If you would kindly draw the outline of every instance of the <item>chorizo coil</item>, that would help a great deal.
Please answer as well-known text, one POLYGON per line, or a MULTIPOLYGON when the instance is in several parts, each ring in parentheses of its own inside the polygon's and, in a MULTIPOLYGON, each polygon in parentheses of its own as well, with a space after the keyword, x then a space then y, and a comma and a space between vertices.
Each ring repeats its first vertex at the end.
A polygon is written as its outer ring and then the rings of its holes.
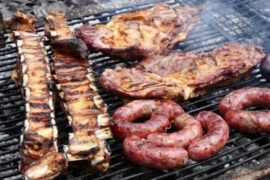
POLYGON ((203 132, 202 127, 199 121, 197 120, 192 116, 186 113, 183 113, 172 120, 172 122, 175 127, 178 131, 170 133, 154 133, 147 136, 146 140, 159 146, 174 146, 176 145, 180 147, 187 148, 189 144, 195 140, 199 139, 202 136, 203 132))
POLYGON ((225 122, 223 118, 215 113, 208 111, 201 111, 196 117, 197 120, 201 123, 202 127, 206 130, 206 134, 202 136, 199 140, 193 142, 189 145, 188 150, 189 156, 192 160, 199 161, 207 159, 215 155, 224 147, 227 142, 229 138, 229 127, 227 123, 225 122))
POLYGON ((190 142, 202 136, 202 128, 199 121, 198 121, 193 117, 185 113, 180 105, 171 100, 135 100, 121 107, 114 113, 114 122, 118 127, 111 128, 116 135, 124 140, 123 146, 124 152, 127 158, 134 163, 158 169, 170 169, 182 167, 187 163, 189 157, 186 148, 190 142), (171 133, 164 133, 165 128, 172 122, 179 131, 171 133), (151 119, 143 123, 133 123, 131 121, 151 115, 151 119), (121 126, 119 126, 120 122, 125 124, 126 129, 121 126), (165 125, 163 125, 159 115, 164 118, 163 121, 165 125))
POLYGON ((270 110, 259 110, 249 111, 244 109, 254 107, 270 107, 270 88, 250 87, 246 87, 241 89, 235 90, 230 93, 224 97, 221 101, 219 105, 219 110, 222 115, 223 113, 224 119, 228 122, 229 126, 238 131, 246 133, 270 133, 270 110))
POLYGON ((170 125, 170 120, 183 113, 183 109, 175 102, 171 100, 134 100, 121 107, 116 110, 112 118, 112 123, 111 127, 114 135, 115 136, 121 139, 124 139, 129 136, 134 135, 143 138, 147 137, 150 134, 158 132, 165 132, 170 125), (146 118, 150 116, 150 119, 141 123, 137 123, 133 121, 135 121, 142 118, 146 118))
POLYGON ((128 159, 131 161, 141 165, 158 169, 170 169, 183 166, 187 163, 188 159, 188 152, 184 148, 176 146, 172 147, 161 146, 161 147, 155 145, 151 143, 145 142, 145 140, 137 136, 130 136, 126 138, 125 137, 123 145, 124 147, 124 152, 128 159))

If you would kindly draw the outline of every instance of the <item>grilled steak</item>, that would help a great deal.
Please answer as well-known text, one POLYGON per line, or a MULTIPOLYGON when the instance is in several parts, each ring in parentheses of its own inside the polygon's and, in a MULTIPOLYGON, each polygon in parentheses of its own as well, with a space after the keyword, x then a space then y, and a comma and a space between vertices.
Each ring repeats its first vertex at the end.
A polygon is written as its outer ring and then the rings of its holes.
POLYGON ((265 56, 265 55, 260 47, 249 45, 233 43, 229 43, 215 49, 211 52, 194 54, 195 53, 172 53, 166 56, 157 55, 143 60, 134 66, 127 68, 108 69, 100 76, 100 84, 109 92, 111 92, 121 96, 132 98, 168 98, 189 99, 203 94, 210 88, 227 84, 232 83, 248 75, 252 68, 256 66, 265 56))
POLYGON ((73 34, 68 25, 64 14, 60 13, 50 13, 46 16, 45 27, 45 34, 50 38, 53 51, 53 65, 55 73, 54 77, 57 82, 57 88, 62 101, 63 108, 66 113, 73 132, 69 134, 69 145, 64 147, 68 156, 68 160, 71 164, 81 166, 86 170, 95 170, 105 171, 109 168, 110 153, 105 140, 112 137, 112 136, 109 126, 109 116, 107 113, 107 106, 102 100, 97 91, 97 89, 94 83, 94 79, 88 58, 89 53, 86 46, 83 41, 76 39, 73 34), (78 161, 84 162, 81 165, 78 161))
POLYGON ((20 152, 21 160, 20 171, 24 174, 26 179, 52 179, 65 170, 67 166, 66 156, 62 153, 58 152, 57 142, 57 131, 54 118, 54 106, 52 92, 50 87, 51 81, 51 73, 44 43, 44 38, 34 32, 35 30, 35 21, 34 17, 25 15, 18 11, 13 15, 12 22, 12 29, 14 32, 19 55, 15 70, 12 73, 12 79, 22 87, 22 93, 26 102, 25 108, 26 112, 25 127, 21 140, 20 152))
POLYGON ((152 54, 169 52, 177 42, 184 40, 194 27, 201 15, 202 11, 202 7, 171 7, 161 3, 158 3, 155 7, 144 10, 139 10, 132 12, 115 16, 105 25, 98 25, 94 26, 90 25, 84 25, 76 29, 76 36, 84 41, 90 50, 91 51, 100 51, 113 57, 119 58, 123 60, 133 60, 131 61, 139 60, 152 54))

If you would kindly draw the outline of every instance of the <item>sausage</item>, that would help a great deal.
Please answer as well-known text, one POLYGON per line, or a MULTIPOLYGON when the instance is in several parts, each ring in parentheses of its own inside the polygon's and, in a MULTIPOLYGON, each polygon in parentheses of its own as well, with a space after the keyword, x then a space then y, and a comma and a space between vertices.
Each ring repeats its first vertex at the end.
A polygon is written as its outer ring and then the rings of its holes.
POLYGON ((147 136, 146 141, 147 141, 159 146, 174 146, 176 145, 180 147, 187 148, 189 144, 195 140, 199 139, 202 136, 203 132, 202 127, 199 121, 197 120, 192 116, 186 113, 184 113, 179 116, 175 118, 172 122, 176 129, 180 130, 179 131, 170 133, 154 133, 147 136))
POLYGON ((127 158, 131 161, 137 164, 141 165, 158 169, 171 169, 180 167, 184 166, 187 162, 188 158, 188 152, 184 148, 176 146, 172 147, 166 147, 164 146, 160 147, 155 145, 151 143, 146 142, 145 140, 140 138, 137 136, 131 136, 124 139, 123 148, 124 148, 124 152, 127 158))
POLYGON ((170 120, 178 116, 184 112, 181 106, 180 106, 175 102, 171 100, 134 100, 119 108, 115 112, 112 118, 111 128, 114 135, 116 137, 123 139, 129 136, 134 135, 143 138, 150 134, 158 132, 165 132, 170 125, 170 120), (133 122, 139 119, 146 118, 150 117, 150 119, 141 123, 133 122))
POLYGON ((241 89, 235 90, 230 93, 224 97, 221 101, 219 105, 219 110, 221 114, 225 115, 227 111, 232 110, 242 110, 249 107, 256 106, 263 106, 270 107, 270 90, 269 88, 251 87, 246 87, 241 89))
POLYGON ((241 132, 248 133, 270 133, 270 111, 268 110, 260 111, 262 110, 253 111, 249 111, 245 110, 246 108, 259 106, 260 107, 270 107, 270 89, 266 88, 254 87, 247 87, 233 91, 224 97, 220 103, 219 106, 220 113, 224 115, 224 118, 229 125, 231 127, 241 132))
POLYGON ((189 156, 192 160, 199 161, 207 159, 215 155, 224 147, 227 142, 229 138, 229 128, 228 124, 224 121, 222 117, 212 112, 208 111, 201 111, 197 116, 196 118, 201 124, 204 129, 205 129, 207 133, 200 139, 191 143, 188 148, 188 152, 189 156))
POLYGON ((230 127, 234 128, 235 129, 240 132, 249 133, 269 133, 270 131, 270 112, 269 110, 265 111, 254 111, 234 110, 236 111, 231 110, 233 111, 228 111, 225 116, 225 118, 230 127))

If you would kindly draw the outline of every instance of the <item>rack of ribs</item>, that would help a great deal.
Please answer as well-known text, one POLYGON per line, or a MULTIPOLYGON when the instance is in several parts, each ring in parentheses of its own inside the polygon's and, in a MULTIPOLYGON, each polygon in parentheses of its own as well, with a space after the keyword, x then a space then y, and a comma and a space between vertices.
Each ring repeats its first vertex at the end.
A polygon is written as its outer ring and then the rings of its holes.
POLYGON ((69 144, 65 148, 70 164, 77 165, 84 163, 84 170, 97 170, 103 172, 108 169, 110 160, 110 149, 105 140, 113 137, 109 125, 109 116, 107 113, 107 107, 98 93, 98 91, 94 83, 94 78, 92 72, 91 65, 88 59, 89 52, 83 41, 76 39, 68 24, 64 14, 60 13, 47 13, 45 20, 45 34, 49 37, 53 52, 52 58, 53 62, 54 76, 57 86, 58 93, 61 99, 63 109, 67 115, 68 121, 72 128, 73 132, 69 134, 69 144), (89 163, 89 166, 85 167, 85 163, 89 163))
POLYGON ((24 131, 21 137, 20 150, 20 155, 21 159, 20 170, 25 177, 25 179, 52 179, 57 176, 67 168, 67 159, 65 154, 58 152, 57 141, 58 132, 55 123, 53 95, 51 87, 51 71, 49 65, 49 58, 48 58, 44 43, 44 37, 35 33, 35 24, 36 20, 33 16, 27 15, 17 11, 13 16, 11 22, 11 26, 18 51, 18 58, 15 69, 12 72, 12 78, 18 85, 22 87, 22 92, 25 102, 26 118, 24 124, 24 131))

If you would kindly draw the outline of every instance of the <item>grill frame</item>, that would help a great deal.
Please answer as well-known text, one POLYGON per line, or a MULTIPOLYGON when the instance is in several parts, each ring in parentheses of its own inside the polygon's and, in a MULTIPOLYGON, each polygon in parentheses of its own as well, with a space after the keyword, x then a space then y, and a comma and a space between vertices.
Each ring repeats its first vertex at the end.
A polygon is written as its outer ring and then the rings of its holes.
MULTIPOLYGON (((112 151, 112 160, 110 168, 105 174, 92 174, 80 172, 70 168, 57 178, 60 179, 166 179, 170 178, 175 179, 216 179, 228 171, 233 170, 238 167, 266 158, 270 158, 270 139, 267 134, 261 135, 250 135, 241 133, 231 130, 230 139, 225 148, 216 156, 208 160, 199 163, 191 162, 185 167, 174 170, 157 170, 144 167, 133 164, 126 159, 122 150, 122 144, 120 140, 114 139, 108 141, 112 151), (242 142, 241 139, 248 140, 242 142)), ((170 0, 162 2, 171 5, 198 5, 203 4, 206 8, 202 19, 196 26, 193 32, 189 35, 187 39, 176 46, 174 51, 209 51, 223 43, 230 42, 254 43, 262 46, 267 54, 270 52, 270 45, 267 45, 270 39, 270 15, 267 17, 267 12, 252 5, 253 0, 243 0, 240 2, 236 0, 198 0, 170 0), (219 11, 222 6, 223 11, 219 11)), ((22 177, 18 170, 19 157, 18 155, 19 137, 22 131, 25 116, 24 111, 24 101, 20 93, 20 88, 11 81, 10 76, 10 71, 14 69, 16 60, 16 48, 14 43, 8 39, 10 32, 4 34, 4 43, 0 45, 5 47, 0 48, 0 162, 0 179, 18 179, 22 177)), ((270 87, 270 83, 265 80, 261 75, 257 66, 252 72, 249 78, 232 85, 215 89, 200 97, 185 101, 177 101, 190 114, 195 115, 202 110, 210 110, 218 113, 217 106, 222 97, 231 91, 242 87, 249 86, 270 87)), ((101 96, 108 105, 108 112, 111 116, 115 110, 123 104, 120 100, 120 98, 106 92, 97 82, 100 75, 106 68, 113 68, 117 66, 127 66, 132 64, 126 62, 122 62, 116 59, 112 59, 100 53, 92 53, 89 59, 92 63, 96 84, 101 96)), ((98 13, 80 17, 69 18, 69 25, 74 28, 82 24, 90 24, 105 23, 114 15, 137 9, 152 7, 155 3, 150 4, 123 8, 115 10, 98 13)), ((59 107, 59 102, 57 102, 56 115, 57 126, 59 127, 59 146, 61 151, 62 144, 67 142, 67 132, 71 130, 68 125, 66 117, 59 107)), ((43 27, 39 26, 37 30, 43 35, 43 27)), ((270 4, 264 3, 260 6, 270 7, 270 4)), ((257 0, 256 2, 265 2, 262 0, 257 0)))

